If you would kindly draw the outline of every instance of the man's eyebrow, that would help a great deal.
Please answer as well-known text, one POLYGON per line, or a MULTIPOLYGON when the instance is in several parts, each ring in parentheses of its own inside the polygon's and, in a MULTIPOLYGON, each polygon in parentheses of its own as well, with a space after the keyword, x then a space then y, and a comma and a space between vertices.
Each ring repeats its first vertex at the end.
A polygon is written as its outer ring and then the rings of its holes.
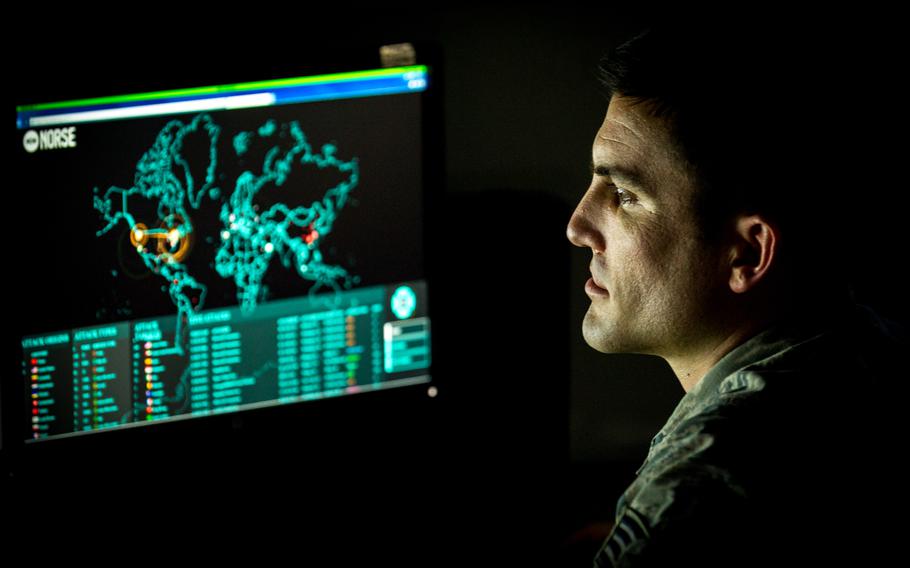
POLYGON ((636 170, 617 165, 603 164, 595 164, 593 159, 590 164, 591 173, 600 176, 608 176, 616 180, 630 184, 638 188, 646 189, 646 185, 644 181, 644 176, 636 170))

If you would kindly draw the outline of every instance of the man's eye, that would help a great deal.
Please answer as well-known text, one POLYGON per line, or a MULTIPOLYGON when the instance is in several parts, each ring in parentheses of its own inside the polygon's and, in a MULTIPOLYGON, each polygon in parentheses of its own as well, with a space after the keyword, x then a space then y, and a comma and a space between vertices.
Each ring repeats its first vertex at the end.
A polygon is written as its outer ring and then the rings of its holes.
POLYGON ((634 204, 636 200, 633 194, 622 188, 617 186, 613 185, 613 189, 616 195, 618 200, 621 205, 629 205, 634 204))

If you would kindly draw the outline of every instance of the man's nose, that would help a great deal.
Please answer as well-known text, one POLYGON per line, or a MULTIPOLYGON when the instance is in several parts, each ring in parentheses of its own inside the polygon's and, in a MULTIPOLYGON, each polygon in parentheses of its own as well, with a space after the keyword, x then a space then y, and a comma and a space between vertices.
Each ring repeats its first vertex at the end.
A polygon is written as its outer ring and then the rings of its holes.
POLYGON ((602 252, 604 248, 604 241, 602 236, 595 225, 592 221, 594 204, 583 198, 574 211, 568 223, 566 233, 568 240, 574 245, 580 247, 588 247, 597 252, 602 252))

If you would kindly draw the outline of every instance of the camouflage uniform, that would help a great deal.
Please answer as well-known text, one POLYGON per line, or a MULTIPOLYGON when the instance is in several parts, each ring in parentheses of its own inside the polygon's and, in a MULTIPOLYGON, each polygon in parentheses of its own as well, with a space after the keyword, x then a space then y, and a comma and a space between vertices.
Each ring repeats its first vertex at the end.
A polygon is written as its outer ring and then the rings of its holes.
POLYGON ((594 566, 816 565, 823 561, 875 565, 897 547, 906 523, 901 517, 907 509, 906 481, 900 473, 904 457, 893 450, 907 447, 898 417, 907 374, 898 363, 908 343, 906 329, 877 315, 868 307, 845 301, 824 314, 807 317, 790 317, 762 331, 726 354, 680 402, 653 441, 635 480, 618 499, 614 528, 594 559, 594 566))

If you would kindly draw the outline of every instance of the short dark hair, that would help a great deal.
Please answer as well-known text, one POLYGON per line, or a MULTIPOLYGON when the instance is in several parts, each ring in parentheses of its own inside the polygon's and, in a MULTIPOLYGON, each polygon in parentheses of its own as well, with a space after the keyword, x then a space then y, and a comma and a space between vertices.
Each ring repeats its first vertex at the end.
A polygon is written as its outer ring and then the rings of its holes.
MULTIPOLYGON (((821 269, 837 248, 820 241, 835 209, 837 193, 832 191, 838 175, 837 119, 840 112, 838 95, 845 91, 835 43, 803 30, 764 29, 759 33, 736 27, 678 26, 649 28, 612 50, 601 60, 600 75, 609 96, 625 96, 654 116, 665 119, 678 152, 697 181, 694 210, 705 243, 718 243, 728 222, 738 213, 761 213, 781 227, 781 260, 797 272, 821 269)), ((844 291, 846 281, 834 286, 844 291)))

